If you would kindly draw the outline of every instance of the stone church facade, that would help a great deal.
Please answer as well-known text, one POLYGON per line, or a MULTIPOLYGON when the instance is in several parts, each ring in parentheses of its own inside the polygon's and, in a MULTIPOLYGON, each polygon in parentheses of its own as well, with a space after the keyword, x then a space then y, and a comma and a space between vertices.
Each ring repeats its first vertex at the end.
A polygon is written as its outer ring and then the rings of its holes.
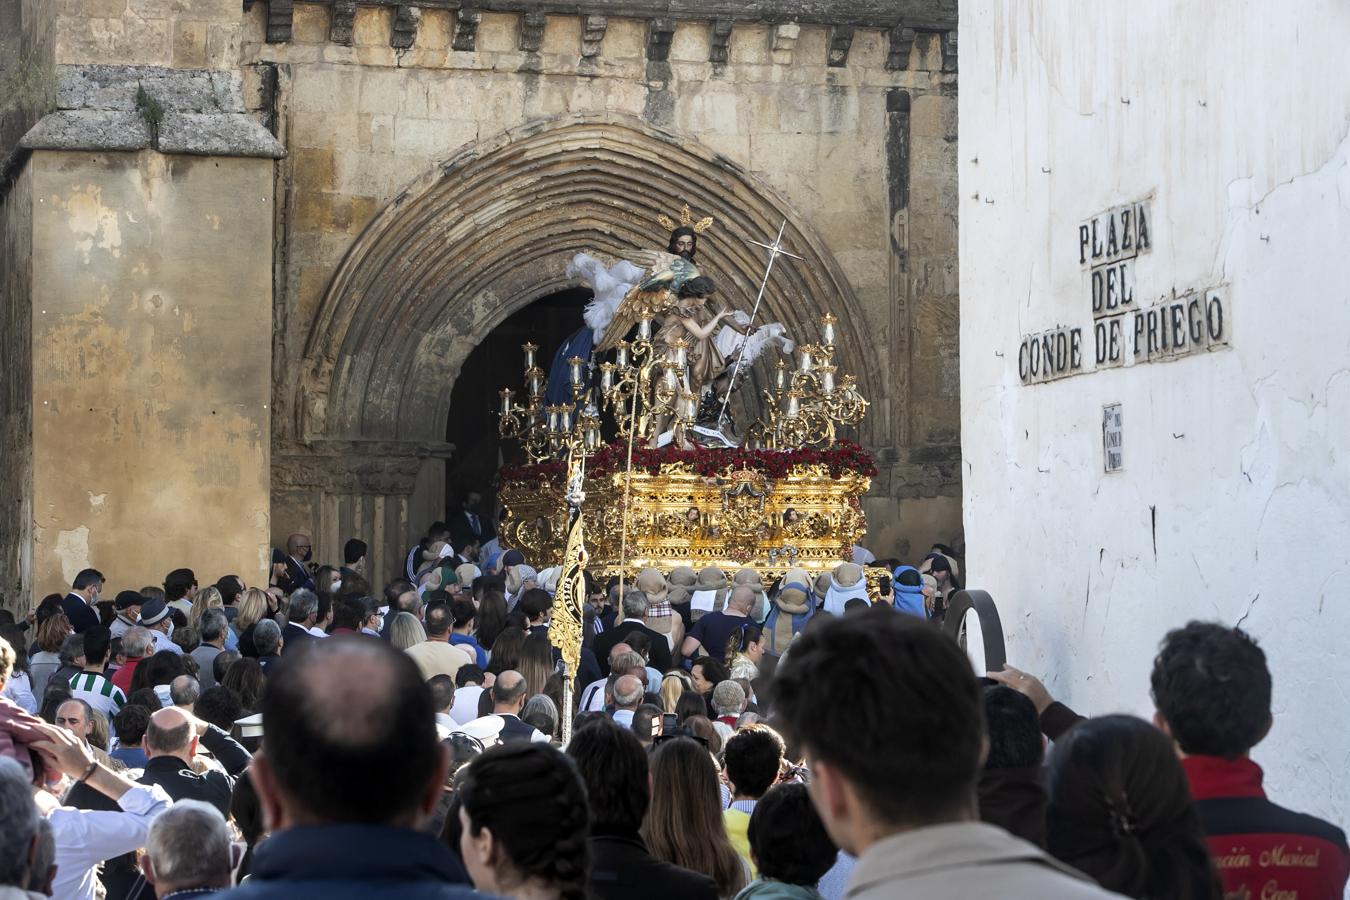
POLYGON ((853 372, 873 406, 858 438, 878 456, 880 473, 867 504, 877 554, 913 553, 960 533, 955 0, 511 2, 324 2, 195 0, 6 0, 0 8, 0 79, 13 88, 0 123, 3 335, 4 472, 0 474, 0 590, 11 607, 56 589, 88 563, 120 585, 155 583, 172 564, 260 576, 272 541, 295 529, 313 534, 316 558, 334 560, 346 536, 363 535, 382 574, 444 506, 451 388, 468 354, 506 317, 567 286, 565 262, 580 250, 614 258, 666 242, 656 216, 689 206, 718 220, 699 252, 731 306, 750 307, 765 259, 745 238, 765 239, 787 220, 786 243, 805 260, 776 269, 766 297, 767 316, 808 337, 826 310, 841 317, 842 370, 853 372))

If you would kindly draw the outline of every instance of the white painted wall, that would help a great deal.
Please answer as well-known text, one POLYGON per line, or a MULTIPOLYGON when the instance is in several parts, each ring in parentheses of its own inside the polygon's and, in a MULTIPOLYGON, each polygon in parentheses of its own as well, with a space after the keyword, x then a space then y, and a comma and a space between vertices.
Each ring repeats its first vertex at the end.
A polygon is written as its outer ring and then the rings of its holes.
POLYGON ((1341 0, 1141 0, 1126 4, 1052 0, 960 4, 961 363, 965 514, 970 584, 991 590, 1003 611, 1010 662, 1044 677, 1052 691, 1083 713, 1152 712, 1147 682, 1157 644, 1167 629, 1195 618, 1242 624, 1263 644, 1275 678, 1275 727, 1255 753, 1276 801, 1350 825, 1350 351, 1350 7, 1341 0), (1230 285, 1233 348, 1182 360, 1093 372, 1046 384, 1023 387, 1016 372, 1019 336, 1061 325, 1091 323, 1087 277, 1078 264, 1077 224, 1103 210, 1153 194, 1153 251, 1136 268, 1140 298, 1223 282, 1230 285), (1103 404, 1123 403, 1125 471, 1105 476, 1100 425, 1103 404))

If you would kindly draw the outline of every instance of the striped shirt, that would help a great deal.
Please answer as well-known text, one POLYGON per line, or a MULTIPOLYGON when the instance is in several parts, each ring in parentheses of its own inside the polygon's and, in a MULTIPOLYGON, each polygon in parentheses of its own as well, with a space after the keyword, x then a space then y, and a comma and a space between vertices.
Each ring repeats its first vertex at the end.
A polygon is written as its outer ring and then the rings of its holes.
POLYGON ((125 693, 102 674, 81 671, 70 679, 72 698, 83 700, 109 720, 118 713, 126 702, 125 693))

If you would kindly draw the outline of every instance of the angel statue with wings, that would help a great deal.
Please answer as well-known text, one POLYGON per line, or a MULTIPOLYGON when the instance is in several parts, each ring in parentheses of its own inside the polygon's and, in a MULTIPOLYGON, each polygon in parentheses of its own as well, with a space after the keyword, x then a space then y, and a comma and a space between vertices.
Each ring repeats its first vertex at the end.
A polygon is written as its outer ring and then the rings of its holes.
MULTIPOLYGON (((751 364, 766 347, 777 343, 786 354, 794 349, 785 335, 786 328, 777 322, 751 329, 750 317, 744 312, 713 308, 711 297, 717 292, 714 281, 699 271, 696 262, 699 236, 714 224, 711 216, 695 223, 686 204, 679 224, 662 215, 659 221, 671 231, 666 252, 649 252, 646 271, 625 261, 607 269, 598 259, 579 253, 568 268, 568 277, 580 277, 594 289, 596 297, 586 308, 585 319, 595 336, 594 352, 602 353, 615 347, 644 317, 660 322, 652 339, 658 356, 670 360, 677 359, 676 343, 683 339, 686 362, 685 380, 688 390, 700 399, 718 377, 726 373, 729 358, 744 351, 743 365, 751 364)), ((662 429, 658 426, 651 435, 654 444, 662 429)))

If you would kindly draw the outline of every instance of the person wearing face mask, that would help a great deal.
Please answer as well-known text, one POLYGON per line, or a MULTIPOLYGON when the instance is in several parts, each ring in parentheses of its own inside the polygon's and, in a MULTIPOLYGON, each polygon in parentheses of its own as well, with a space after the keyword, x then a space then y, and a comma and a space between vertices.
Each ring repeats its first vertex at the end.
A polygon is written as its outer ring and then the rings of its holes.
POLYGON ((75 634, 79 634, 88 629, 100 624, 99 616, 94 608, 97 603, 105 580, 103 574, 94 569, 84 569, 77 574, 72 584, 72 589, 61 599, 61 608, 70 622, 75 634))
POLYGON ((171 640, 174 626, 169 609, 163 600, 151 599, 142 605, 138 624, 149 631, 154 642, 154 652, 168 650, 179 655, 184 651, 171 640))
POLYGON ((272 583, 288 594, 300 588, 315 590, 316 586, 307 565, 312 557, 312 546, 311 539, 308 535, 296 533, 287 538, 286 555, 283 559, 279 550, 273 553, 272 583))

